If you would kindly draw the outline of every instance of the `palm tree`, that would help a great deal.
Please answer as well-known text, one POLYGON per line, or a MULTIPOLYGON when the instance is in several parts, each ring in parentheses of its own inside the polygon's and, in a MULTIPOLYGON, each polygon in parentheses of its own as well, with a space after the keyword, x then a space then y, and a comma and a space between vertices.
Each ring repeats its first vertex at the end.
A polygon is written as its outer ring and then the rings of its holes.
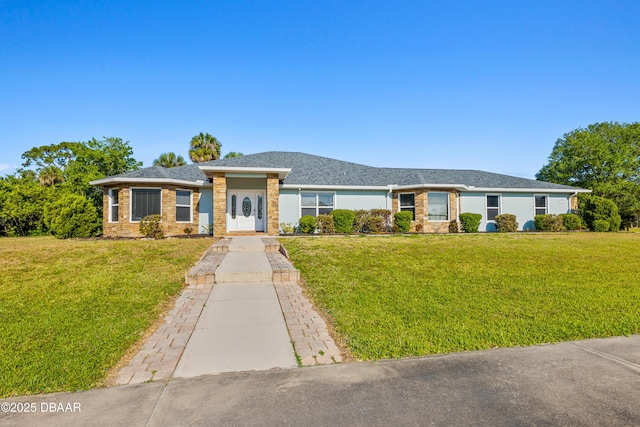
POLYGON ((153 165, 162 166, 162 167, 169 168, 187 165, 183 157, 178 155, 172 152, 167 153, 162 153, 158 159, 153 160, 153 165))
POLYGON ((189 156, 194 163, 203 162, 214 160, 218 160, 220 158, 221 148, 221 143, 213 136, 207 133, 202 133, 192 138, 190 143, 189 156))
POLYGON ((62 172, 57 166, 47 166, 43 168, 39 171, 38 178, 41 185, 46 186, 54 186, 59 183, 63 183, 64 179, 62 172))
POLYGON ((239 157, 243 156, 243 153, 239 152, 232 152, 234 151, 227 153, 224 157, 224 159, 230 158, 239 157))

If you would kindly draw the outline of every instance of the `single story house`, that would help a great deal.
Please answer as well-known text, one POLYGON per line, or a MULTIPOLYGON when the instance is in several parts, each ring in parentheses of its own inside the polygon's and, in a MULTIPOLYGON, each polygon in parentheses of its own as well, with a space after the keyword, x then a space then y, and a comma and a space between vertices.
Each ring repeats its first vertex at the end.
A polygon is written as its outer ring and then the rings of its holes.
POLYGON ((303 153, 273 151, 171 168, 153 166, 91 182, 104 190, 104 235, 108 237, 140 237, 139 221, 148 214, 161 214, 165 235, 181 235, 187 232, 212 234, 219 237, 231 232, 263 232, 268 235, 279 235, 279 223, 297 224, 301 216, 328 213, 334 209, 387 209, 393 212, 408 210, 414 213, 414 226, 421 222, 423 232, 448 232, 450 221, 457 220, 460 213, 469 212, 482 214, 481 231, 495 231, 495 215, 506 213, 515 214, 521 230, 532 230, 534 215, 568 213, 577 209, 577 194, 589 190, 482 171, 466 170, 388 168, 372 167, 303 153))

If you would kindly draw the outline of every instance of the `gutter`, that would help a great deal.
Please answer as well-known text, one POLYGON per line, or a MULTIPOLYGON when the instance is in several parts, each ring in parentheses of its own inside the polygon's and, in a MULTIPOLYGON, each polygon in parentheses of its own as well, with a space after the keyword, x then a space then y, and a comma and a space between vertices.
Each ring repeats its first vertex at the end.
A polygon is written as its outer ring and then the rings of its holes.
POLYGON ((194 187, 208 187, 213 185, 207 181, 201 180, 194 181, 173 179, 169 178, 168 179, 150 178, 136 178, 114 177, 96 180, 88 183, 92 185, 100 187, 110 184, 126 183, 135 184, 173 184, 194 187))

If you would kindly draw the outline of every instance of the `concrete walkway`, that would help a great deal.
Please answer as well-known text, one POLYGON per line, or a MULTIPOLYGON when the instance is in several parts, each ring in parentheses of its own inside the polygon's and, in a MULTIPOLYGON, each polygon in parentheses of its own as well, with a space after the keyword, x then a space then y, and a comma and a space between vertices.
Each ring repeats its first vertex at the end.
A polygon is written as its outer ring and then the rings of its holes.
POLYGON ((277 295, 272 280, 272 269, 264 250, 264 245, 260 237, 234 237, 228 247, 228 252, 216 271, 216 284, 213 289, 192 335, 177 366, 174 377, 192 377, 209 374, 238 371, 297 367, 297 363, 277 295))
POLYGON ((238 371, 297 367, 299 361, 302 366, 337 363, 342 360, 340 351, 329 334, 325 322, 315 311, 298 284, 299 273, 286 258, 277 240, 255 236, 240 236, 220 240, 208 249, 197 264, 186 275, 187 286, 164 321, 127 365, 119 371, 114 383, 118 385, 142 383, 148 381, 167 381, 172 377, 181 378, 238 371))

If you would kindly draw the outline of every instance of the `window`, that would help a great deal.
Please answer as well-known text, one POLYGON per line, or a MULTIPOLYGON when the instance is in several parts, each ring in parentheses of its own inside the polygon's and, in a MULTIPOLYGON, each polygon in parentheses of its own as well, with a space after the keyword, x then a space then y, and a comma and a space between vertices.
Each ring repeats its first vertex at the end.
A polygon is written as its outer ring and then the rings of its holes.
POLYGON ((109 218, 109 222, 118 222, 119 214, 119 189, 109 189, 109 206, 110 204, 109 213, 110 217, 109 218))
POLYGON ((316 217, 323 214, 329 214, 334 208, 334 193, 301 193, 300 197, 301 211, 301 216, 305 216, 308 215, 316 217))
POLYGON ((412 220, 415 220, 415 193, 400 193, 399 196, 400 211, 412 211, 412 220))
POLYGON ((235 221, 237 214, 237 206, 236 208, 237 197, 234 193, 231 198, 231 216, 235 221))
POLYGON ((428 193, 428 220, 433 221, 448 221, 449 217, 449 194, 447 193, 435 192, 437 193, 428 193))
POLYGON ((131 189, 131 221, 139 221, 146 216, 154 214, 161 214, 161 189, 131 189))
POLYGON ((191 206, 192 192, 188 190, 176 190, 176 222, 191 222, 192 214, 191 210, 191 206))
POLYGON ((500 214, 500 197, 497 195, 486 195, 487 217, 487 221, 494 221, 496 216, 500 214))
POLYGON ((536 195, 534 196, 535 200, 535 215, 543 215, 547 213, 547 196, 545 195, 536 195))

